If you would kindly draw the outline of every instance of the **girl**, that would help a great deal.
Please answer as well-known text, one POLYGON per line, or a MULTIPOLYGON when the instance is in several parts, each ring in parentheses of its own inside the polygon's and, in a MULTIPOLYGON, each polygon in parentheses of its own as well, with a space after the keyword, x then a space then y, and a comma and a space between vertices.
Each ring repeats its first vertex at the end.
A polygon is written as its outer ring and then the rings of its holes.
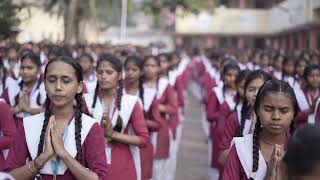
POLYGON ((80 64, 76 61, 68 57, 59 57, 49 62, 45 70, 44 79, 45 77, 45 87, 48 95, 45 108, 46 112, 24 118, 24 130, 17 137, 12 149, 9 153, 8 162, 10 173, 15 179, 31 179, 35 176, 39 179, 107 179, 107 171, 104 141, 103 134, 99 125, 95 120, 87 116, 82 113, 82 95, 83 83, 82 70, 80 64))
POLYGON ((17 124, 18 129, 22 123, 21 119, 28 116, 37 114, 42 111, 42 106, 44 103, 46 98, 46 94, 44 86, 40 79, 40 70, 41 64, 39 56, 32 53, 28 53, 21 57, 21 62, 20 75, 23 80, 19 83, 12 83, 8 84, 8 88, 4 92, 2 96, 9 105, 10 105, 12 113, 15 115, 15 119, 17 124))
POLYGON ((211 166, 213 171, 218 172, 214 174, 218 174, 219 169, 221 168, 218 163, 218 154, 219 134, 219 128, 223 127, 223 122, 220 118, 225 116, 227 112, 231 111, 235 106, 234 98, 236 94, 236 90, 235 79, 238 74, 240 69, 236 62, 231 61, 224 66, 221 75, 223 83, 215 87, 210 93, 207 108, 206 106, 207 118, 210 124, 210 137, 211 141, 208 145, 210 149, 209 150, 209 157, 211 160, 211 166))
POLYGON ((288 129, 292 133, 294 129, 293 127, 294 123, 293 120, 298 111, 298 104, 293 90, 288 83, 278 80, 269 80, 261 87, 256 97, 254 108, 257 117, 253 135, 249 134, 243 137, 234 138, 234 144, 232 147, 222 175, 222 180, 253 179, 270 179, 271 172, 266 172, 276 168, 280 172, 279 163, 279 159, 284 153, 285 146, 289 138, 288 129))
POLYGON ((285 81, 285 82, 289 83, 290 86, 296 88, 298 85, 297 81, 295 77, 295 59, 294 61, 293 57, 285 57, 283 61, 282 68, 282 76, 281 80, 285 81))
MULTIPOLYGON (((124 66, 125 68, 126 79, 125 88, 128 94, 137 95, 141 99, 147 126, 150 135, 154 133, 160 128, 160 115, 158 107, 158 101, 156 97, 156 93, 157 89, 156 86, 157 78, 151 80, 148 73, 143 79, 143 60, 135 56, 131 56, 126 59, 124 66), (147 81, 144 84, 144 78, 147 81)), ((152 179, 153 159, 153 146, 151 143, 151 138, 147 142, 147 143, 145 148, 140 149, 141 164, 142 170, 142 180, 152 179)))
POLYGON ((274 59, 273 64, 273 69, 272 76, 277 79, 280 80, 282 77, 282 66, 284 58, 284 56, 282 56, 282 55, 278 53, 278 54, 275 55, 273 59, 274 59))
POLYGON ((94 90, 96 86, 97 80, 95 73, 93 70, 93 59, 91 55, 86 53, 84 54, 82 54, 79 58, 79 63, 81 64, 83 71, 84 79, 84 83, 85 87, 84 92, 89 93, 94 93, 94 90))
POLYGON ((296 90, 296 95, 300 96, 299 97, 298 101, 301 112, 299 114, 297 118, 297 126, 301 126, 307 123, 315 123, 314 119, 315 120, 311 115, 310 118, 308 116, 314 112, 315 110, 316 103, 320 95, 320 66, 316 65, 310 65, 308 66, 307 66, 304 72, 305 86, 302 90, 296 90))
POLYGON ((10 76, 8 76, 7 71, 7 70, 4 66, 3 62, 0 58, 0 95, 1 97, 3 93, 11 83, 15 83, 15 80, 10 76))
MULTIPOLYGON (((232 138, 238 136, 243 136, 249 134, 251 130, 251 127, 254 127, 254 123, 252 120, 256 119, 255 115, 253 111, 254 102, 259 89, 266 81, 270 79, 270 76, 265 72, 261 70, 257 70, 250 73, 245 80, 243 88, 243 101, 240 103, 238 103, 232 113, 226 116, 225 122, 226 121, 224 130, 221 136, 221 140, 219 144, 219 151, 222 152, 219 158, 221 164, 224 165, 229 153, 230 148, 231 144, 232 138)), ((237 91, 241 93, 241 90, 237 91)))
POLYGON ((143 112, 137 100, 137 97, 127 94, 123 94, 122 71, 122 64, 120 60, 111 55, 106 54, 102 56, 97 65, 97 83, 94 94, 85 94, 84 96, 88 113, 93 116, 95 120, 102 121, 107 139, 105 142, 106 146, 106 152, 108 163, 109 179, 126 179, 141 180, 141 167, 139 147, 144 147, 149 139, 143 112))
POLYGON ((14 122, 13 115, 11 114, 9 106, 7 105, 3 99, 0 99, 0 113, 2 116, 0 119, 0 171, 3 171, 6 167, 6 159, 8 154, 8 150, 9 150, 11 146, 14 141, 14 139, 16 132, 16 127, 14 122))
POLYGON ((304 87, 305 86, 304 82, 305 84, 304 78, 305 80, 304 75, 304 71, 307 65, 308 65, 308 61, 306 59, 302 58, 301 58, 297 60, 295 66, 296 77, 298 82, 300 86, 300 87, 304 87))
POLYGON ((168 176, 171 175, 169 171, 168 166, 166 166, 166 161, 168 160, 169 156, 170 149, 169 124, 172 119, 171 118, 177 111, 177 101, 175 97, 175 93, 173 87, 169 83, 168 79, 166 76, 169 65, 168 61, 164 61, 163 60, 161 64, 159 59, 152 56, 147 56, 144 63, 144 67, 143 67, 146 80, 146 84, 150 87, 157 88, 157 98, 159 103, 158 107, 161 117, 159 122, 161 127, 157 133, 152 134, 152 141, 154 148, 155 152, 154 156, 153 173, 153 179, 157 180, 160 179, 168 179, 168 176))
POLYGON ((8 50, 8 58, 6 59, 4 59, 4 65, 9 71, 9 76, 11 76, 14 80, 18 80, 19 76, 19 72, 21 63, 18 57, 18 54, 19 46, 15 44, 14 44, 10 46, 8 50))
POLYGON ((305 180, 309 179, 310 180, 316 180, 320 178, 320 174, 319 170, 320 160, 319 154, 320 148, 320 127, 317 125, 308 125, 298 130, 292 137, 288 145, 288 150, 285 155, 283 159, 285 165, 287 170, 286 177, 282 178, 285 180, 298 179, 305 180))

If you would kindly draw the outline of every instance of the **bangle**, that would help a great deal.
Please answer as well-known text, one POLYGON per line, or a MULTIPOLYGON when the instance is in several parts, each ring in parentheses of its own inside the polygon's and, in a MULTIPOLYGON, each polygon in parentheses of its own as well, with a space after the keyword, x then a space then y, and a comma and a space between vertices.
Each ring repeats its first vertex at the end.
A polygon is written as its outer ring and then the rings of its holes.
POLYGON ((39 172, 43 167, 44 166, 40 166, 36 161, 38 157, 36 157, 33 162, 34 162, 34 165, 39 172))

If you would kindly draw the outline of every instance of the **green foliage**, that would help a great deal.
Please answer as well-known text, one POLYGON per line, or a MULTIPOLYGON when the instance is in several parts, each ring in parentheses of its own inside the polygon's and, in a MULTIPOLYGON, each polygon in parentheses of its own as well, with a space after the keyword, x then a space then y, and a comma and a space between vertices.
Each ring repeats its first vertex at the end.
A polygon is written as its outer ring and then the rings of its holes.
POLYGON ((16 15, 20 10, 22 6, 13 3, 12 0, 1 0, 0 3, 0 33, 2 36, 5 35, 9 35, 12 27, 14 27, 18 25, 20 21, 16 16, 16 15))
POLYGON ((145 0, 143 4, 143 8, 146 13, 155 15, 159 15, 162 9, 166 8, 170 10, 173 14, 174 13, 177 6, 182 6, 185 11, 190 12, 197 14, 198 13, 202 10, 209 10, 209 11, 213 10, 213 1, 207 0, 145 0))

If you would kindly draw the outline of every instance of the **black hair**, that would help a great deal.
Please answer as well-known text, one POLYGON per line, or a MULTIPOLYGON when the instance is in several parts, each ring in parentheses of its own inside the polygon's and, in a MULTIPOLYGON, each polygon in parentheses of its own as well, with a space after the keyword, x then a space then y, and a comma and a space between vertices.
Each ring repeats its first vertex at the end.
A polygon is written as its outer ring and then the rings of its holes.
MULTIPOLYGON (((110 54, 103 54, 99 60, 98 61, 97 66, 96 68, 98 69, 102 62, 106 62, 110 63, 113 68, 119 73, 122 73, 122 63, 119 59, 114 56, 110 54)), ((117 90, 117 108, 120 113, 121 110, 121 101, 123 93, 123 84, 122 79, 118 81, 119 87, 117 90)), ((97 82, 94 94, 93 104, 92 105, 92 109, 96 108, 95 107, 99 92, 100 89, 99 84, 98 82, 97 82)), ((120 132, 122 131, 122 127, 123 121, 120 115, 119 115, 115 126, 114 129, 115 131, 120 132)))
MULTIPOLYGON (((32 63, 34 63, 39 71, 40 71, 41 67, 41 61, 39 56, 30 51, 26 51, 25 53, 21 53, 24 55, 21 58, 21 64, 24 60, 29 59, 30 59, 32 63)), ((23 82, 22 80, 19 84, 20 89, 19 93, 15 96, 15 105, 13 106, 17 106, 19 103, 20 93, 22 90, 23 86, 23 82)), ((41 94, 39 93, 36 99, 36 102, 38 106, 41 106, 41 94)), ((38 81, 35 90, 39 89, 41 84, 41 80, 39 79, 38 81)))
MULTIPOLYGON (((231 70, 236 70, 240 71, 240 68, 236 62, 231 60, 231 61, 224 65, 221 73, 221 77, 222 79, 224 75, 231 70)), ((225 94, 226 87, 224 83, 223 88, 223 97, 225 94)))
POLYGON ((298 179, 302 176, 308 175, 314 171, 320 164, 320 158, 319 154, 320 148, 320 126, 316 124, 312 125, 308 124, 295 132, 293 136, 291 137, 291 141, 289 142, 287 151, 283 159, 283 160, 286 165, 289 179, 298 179))
POLYGON ((295 65, 296 60, 295 59, 295 58, 291 56, 287 57, 289 56, 284 56, 284 58, 282 64, 282 81, 285 75, 287 75, 284 69, 284 68, 287 64, 292 63, 295 65))
MULTIPOLYGON (((249 85, 252 81, 257 79, 261 79, 265 82, 271 79, 270 75, 264 71, 262 70, 255 70, 250 73, 246 79, 244 86, 244 92, 245 94, 249 85)), ((238 134, 240 137, 243 136, 243 132, 245 124, 245 121, 248 115, 250 109, 254 108, 250 106, 246 98, 244 98, 243 105, 241 110, 240 129, 238 133, 238 134)))
MULTIPOLYGON (((240 74, 236 77, 235 82, 235 83, 238 87, 241 82, 246 80, 246 79, 249 75, 251 71, 249 70, 242 70, 238 73, 240 74)), ((233 113, 231 112, 236 112, 237 110, 238 104, 239 106, 241 99, 240 94, 237 90, 235 101, 236 101, 236 104, 233 110, 232 110, 227 114, 227 118, 233 113)))
POLYGON ((3 71, 3 76, 1 80, 2 84, 3 88, 2 86, 2 91, 4 92, 6 88, 6 82, 7 74, 7 70, 4 66, 4 64, 2 59, 0 56, 0 70, 2 67, 3 71))
POLYGON ((304 71, 304 78, 307 83, 308 85, 309 83, 307 79, 307 77, 313 72, 311 71, 318 70, 320 71, 320 66, 318 65, 313 64, 306 66, 306 67, 304 71))
MULTIPOLYGON (((82 92, 75 94, 76 105, 75 110, 75 138, 76 144, 77 154, 76 158, 78 162, 82 163, 82 156, 81 139, 82 119, 81 120, 82 114, 82 92)), ((48 68, 52 63, 57 62, 63 62, 73 67, 78 83, 82 83, 83 79, 82 70, 81 66, 78 62, 71 58, 66 56, 61 56, 55 59, 54 59, 48 63, 45 69, 44 74, 44 79, 46 79, 48 68)), ((48 95, 45 104, 45 112, 44 114, 45 118, 43 124, 39 142, 37 156, 39 156, 43 151, 44 142, 45 138, 45 135, 49 120, 52 114, 51 105, 51 101, 48 95)))
POLYGON ((258 170, 259 160, 259 156, 260 142, 259 144, 260 132, 262 131, 261 120, 260 122, 259 111, 260 105, 263 100, 264 97, 268 95, 268 93, 273 92, 281 92, 286 94, 291 100, 294 112, 294 117, 290 125, 290 131, 291 135, 293 133, 295 129, 294 124, 295 123, 294 119, 297 115, 299 110, 298 103, 293 89, 287 82, 280 80, 274 79, 272 79, 266 82, 265 82, 263 86, 259 89, 258 94, 257 94, 254 106, 254 110, 256 114, 257 118, 253 135, 253 162, 252 171, 255 172, 258 170))
MULTIPOLYGON (((125 60, 124 65, 125 67, 128 63, 132 63, 136 65, 140 70, 141 71, 143 71, 143 67, 144 61, 140 58, 137 56, 130 56, 125 60)), ((143 85, 144 81, 144 77, 142 76, 140 76, 139 81, 139 96, 142 102, 143 105, 144 103, 144 89, 143 85)), ((145 110, 143 110, 144 112, 144 114, 146 114, 145 110)))
POLYGON ((87 53, 83 53, 79 58, 79 60, 82 58, 88 58, 91 64, 93 64, 94 61, 92 56, 91 55, 87 53))

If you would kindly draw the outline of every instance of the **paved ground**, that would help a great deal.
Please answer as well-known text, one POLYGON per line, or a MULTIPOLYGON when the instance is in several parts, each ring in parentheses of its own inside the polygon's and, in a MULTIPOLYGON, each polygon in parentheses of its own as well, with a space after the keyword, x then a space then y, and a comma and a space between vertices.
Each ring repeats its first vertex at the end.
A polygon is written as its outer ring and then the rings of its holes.
POLYGON ((182 138, 179 149, 178 156, 178 160, 176 174, 176 180, 208 180, 208 152, 205 135, 202 127, 200 109, 200 103, 189 92, 188 102, 185 114, 186 119, 183 123, 182 138))

